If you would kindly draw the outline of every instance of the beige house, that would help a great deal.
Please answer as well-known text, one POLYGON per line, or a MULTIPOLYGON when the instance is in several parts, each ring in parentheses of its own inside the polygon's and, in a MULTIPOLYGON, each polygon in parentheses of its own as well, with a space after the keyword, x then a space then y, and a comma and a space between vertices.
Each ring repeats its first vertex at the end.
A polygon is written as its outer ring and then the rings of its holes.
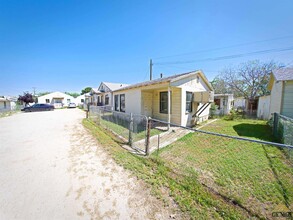
POLYGON ((192 126, 196 123, 204 121, 208 119, 209 113, 210 103, 213 102, 213 89, 202 71, 195 71, 158 79, 135 84, 117 90, 113 92, 114 98, 112 103, 115 111, 144 115, 161 120, 184 126, 192 126))
POLYGON ((293 68, 282 68, 272 72, 268 86, 268 88, 271 92, 270 99, 270 114, 277 112, 288 117, 293 118, 293 68))

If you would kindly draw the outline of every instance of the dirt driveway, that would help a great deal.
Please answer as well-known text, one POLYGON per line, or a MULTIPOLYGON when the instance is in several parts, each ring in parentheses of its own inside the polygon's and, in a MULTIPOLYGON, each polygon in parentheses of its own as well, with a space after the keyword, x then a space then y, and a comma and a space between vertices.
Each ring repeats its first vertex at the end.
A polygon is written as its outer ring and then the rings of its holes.
POLYGON ((104 151, 102 147, 98 145, 96 141, 83 127, 80 123, 85 114, 76 108, 66 110, 57 110, 50 112, 20 113, 7 118, 0 118, 0 219, 108 219, 167 219, 173 214, 170 208, 166 210, 160 202, 151 196, 149 190, 145 188, 143 183, 131 176, 129 172, 117 165, 104 151))

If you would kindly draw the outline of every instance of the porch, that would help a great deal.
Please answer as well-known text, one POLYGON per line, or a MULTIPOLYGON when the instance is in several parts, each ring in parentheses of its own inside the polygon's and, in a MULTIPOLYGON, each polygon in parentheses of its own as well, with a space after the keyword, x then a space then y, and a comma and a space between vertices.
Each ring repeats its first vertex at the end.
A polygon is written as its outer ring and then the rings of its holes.
POLYGON ((168 85, 158 85, 153 88, 141 89, 141 114, 153 118, 177 124, 181 124, 182 100, 181 88, 177 87, 172 87, 168 85))

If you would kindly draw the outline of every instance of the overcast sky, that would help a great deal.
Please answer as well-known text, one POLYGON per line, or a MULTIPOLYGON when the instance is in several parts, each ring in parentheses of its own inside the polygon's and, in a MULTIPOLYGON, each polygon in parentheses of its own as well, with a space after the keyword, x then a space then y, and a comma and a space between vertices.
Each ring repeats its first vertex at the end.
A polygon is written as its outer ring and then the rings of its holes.
POLYGON ((0 0, 0 95, 17 95, 25 91, 32 91, 35 86, 36 92, 55 91, 80 92, 85 86, 98 87, 101 81, 111 82, 132 83, 148 80, 149 76, 149 59, 152 58, 154 63, 153 70, 155 79, 163 72, 164 76, 200 69, 205 73, 209 80, 213 79, 223 68, 253 59, 258 59, 265 62, 272 59, 286 64, 293 63, 293 0, 272 1, 256 0, 234 1, 224 1, 148 0, 87 1, 38 0, 34 1, 20 0, 0 0), (242 55, 235 58, 226 57, 231 55, 242 55), (190 63, 177 63, 175 62, 195 61, 190 63), (253 55, 247 55, 252 52, 258 52, 253 55), (217 59, 225 56, 227 59, 217 59))

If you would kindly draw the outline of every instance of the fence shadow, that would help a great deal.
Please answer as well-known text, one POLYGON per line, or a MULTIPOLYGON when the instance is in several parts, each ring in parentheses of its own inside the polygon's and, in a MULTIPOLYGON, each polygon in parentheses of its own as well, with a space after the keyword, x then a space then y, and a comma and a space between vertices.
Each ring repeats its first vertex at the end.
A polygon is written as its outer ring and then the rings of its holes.
POLYGON ((273 141, 274 139, 272 135, 272 133, 271 128, 267 125, 256 124, 252 124, 242 123, 243 124, 234 125, 233 128, 237 133, 240 136, 250 137, 255 138, 266 141, 273 141))

